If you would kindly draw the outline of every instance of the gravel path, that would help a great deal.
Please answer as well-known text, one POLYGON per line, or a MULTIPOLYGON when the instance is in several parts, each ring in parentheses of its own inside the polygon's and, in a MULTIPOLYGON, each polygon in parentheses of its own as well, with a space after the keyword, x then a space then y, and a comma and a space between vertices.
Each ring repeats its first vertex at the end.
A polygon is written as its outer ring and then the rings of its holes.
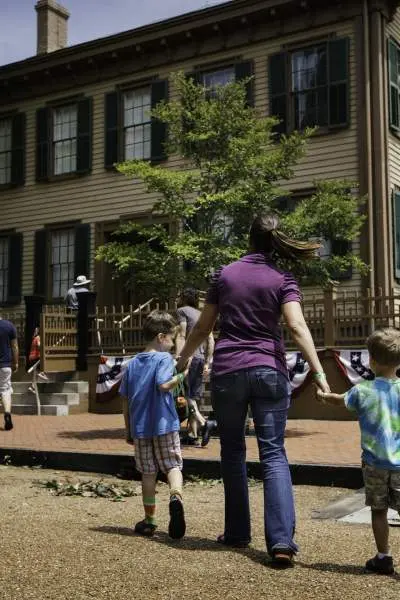
MULTIPOLYGON (((299 487, 295 490, 298 513, 298 530, 297 539, 301 546, 296 568, 288 571, 277 571, 266 566, 262 525, 262 490, 260 484, 251 486, 252 515, 254 527, 252 549, 233 551, 215 544, 214 539, 221 530, 223 515, 223 490, 220 484, 212 486, 197 483, 186 486, 185 502, 188 525, 185 541, 173 542, 166 536, 168 500, 167 487, 162 483, 159 488, 158 503, 159 533, 152 539, 143 539, 132 534, 131 525, 142 516, 140 496, 129 498, 122 504, 105 499, 76 497, 55 497, 46 490, 33 486, 33 481, 69 478, 74 482, 88 480, 91 475, 27 469, 1 466, 0 471, 0 529, 1 533, 0 582, 0 597, 9 600, 44 600, 123 599, 208 600, 291 599, 373 599, 398 600, 400 592, 400 577, 387 578, 363 574, 362 564, 374 553, 370 527, 311 520, 311 511, 327 505, 346 491, 332 488, 299 487)), ((392 550, 400 560, 400 530, 392 529, 392 550)), ((120 480, 104 478, 107 483, 120 480)), ((138 489, 138 482, 128 483, 138 489)))

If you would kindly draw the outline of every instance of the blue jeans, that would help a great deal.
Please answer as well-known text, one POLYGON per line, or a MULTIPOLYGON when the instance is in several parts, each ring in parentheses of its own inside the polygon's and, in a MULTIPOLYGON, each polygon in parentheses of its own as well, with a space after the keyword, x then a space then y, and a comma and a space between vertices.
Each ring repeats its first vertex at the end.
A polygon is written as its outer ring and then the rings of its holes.
POLYGON ((213 377, 211 382, 212 402, 219 428, 221 447, 221 467, 225 493, 225 538, 231 542, 251 541, 250 513, 246 461, 245 427, 247 413, 250 404, 254 421, 262 470, 264 490, 264 515, 266 544, 270 554, 278 550, 289 550, 295 553, 298 549, 293 539, 295 527, 295 514, 291 476, 284 446, 284 435, 290 399, 290 389, 289 382, 281 372, 269 367, 255 367, 213 377))

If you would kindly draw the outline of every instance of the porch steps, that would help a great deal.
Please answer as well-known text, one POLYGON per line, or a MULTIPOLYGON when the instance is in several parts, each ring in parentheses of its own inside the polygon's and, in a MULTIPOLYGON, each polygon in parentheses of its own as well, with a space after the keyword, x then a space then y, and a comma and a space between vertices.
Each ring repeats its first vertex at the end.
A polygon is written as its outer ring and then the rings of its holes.
MULTIPOLYGON (((38 386, 42 415, 66 416, 70 414, 81 412, 86 412, 88 408, 88 382, 84 381, 50 381, 48 382, 39 382, 38 386)), ((13 387, 12 404, 12 412, 15 414, 37 414, 36 395, 28 390, 32 382, 23 381, 11 383, 13 387)))

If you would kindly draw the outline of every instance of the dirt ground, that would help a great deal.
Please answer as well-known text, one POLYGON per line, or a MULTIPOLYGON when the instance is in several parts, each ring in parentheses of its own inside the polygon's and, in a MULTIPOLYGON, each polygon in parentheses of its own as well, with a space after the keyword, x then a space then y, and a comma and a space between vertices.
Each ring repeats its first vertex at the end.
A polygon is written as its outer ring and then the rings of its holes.
MULTIPOLYGON (((166 484, 160 484, 157 497, 159 529, 154 539, 139 538, 132 533, 132 525, 143 516, 140 495, 116 503, 104 498, 54 496, 47 489, 35 487, 34 481, 63 480, 67 477, 73 482, 101 479, 98 475, 80 474, 0 466, 0 521, 1 543, 0 572, 0 598, 10 600, 34 600, 133 599, 243 600, 265 598, 330 599, 398 599, 400 592, 400 576, 382 577, 364 574, 362 565, 374 552, 370 527, 310 519, 312 511, 323 507, 348 491, 334 488, 296 487, 296 500, 298 515, 297 541, 302 546, 295 569, 277 572, 266 564, 262 517, 262 489, 259 483, 251 486, 253 541, 249 550, 228 550, 215 542, 216 535, 222 532, 223 516, 223 492, 221 484, 211 485, 200 482, 188 484, 185 489, 185 506, 188 526, 186 539, 176 542, 166 536, 168 520, 168 494, 166 484)), ((400 559, 400 528, 392 528, 392 545, 393 554, 400 559)), ((121 480, 104 477, 106 484, 115 483, 121 486, 121 480)), ((139 491, 139 482, 122 482, 139 491)))

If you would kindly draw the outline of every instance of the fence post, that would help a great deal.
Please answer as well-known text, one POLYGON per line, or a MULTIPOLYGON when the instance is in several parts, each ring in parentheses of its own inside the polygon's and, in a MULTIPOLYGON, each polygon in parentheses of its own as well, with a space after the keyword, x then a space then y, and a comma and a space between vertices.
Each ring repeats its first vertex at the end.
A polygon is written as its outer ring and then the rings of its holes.
POLYGON ((24 351, 26 362, 25 364, 28 365, 29 356, 34 330, 36 327, 40 327, 40 323, 43 304, 45 299, 44 296, 33 295, 29 296, 24 296, 25 306, 25 341, 24 339, 25 346, 24 351))
POLYGON ((86 371, 88 367, 87 361, 87 357, 90 344, 90 322, 89 315, 95 315, 96 309, 96 292, 82 292, 77 294, 78 302, 77 325, 77 350, 76 369, 79 371, 86 371))
POLYGON ((336 344, 336 310, 335 303, 337 296, 337 288, 333 283, 329 287, 324 290, 324 343, 325 347, 334 347, 336 344))

